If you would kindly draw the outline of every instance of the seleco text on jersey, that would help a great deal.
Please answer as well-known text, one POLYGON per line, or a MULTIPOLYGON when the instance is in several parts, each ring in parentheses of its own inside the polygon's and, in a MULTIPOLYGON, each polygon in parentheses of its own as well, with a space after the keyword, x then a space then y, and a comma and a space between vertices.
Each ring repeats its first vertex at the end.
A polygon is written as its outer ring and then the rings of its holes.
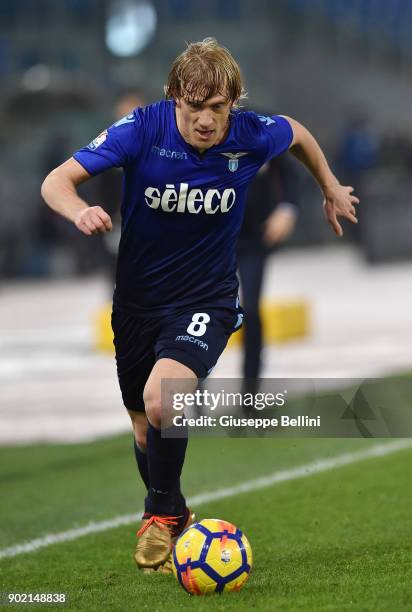
POLYGON ((176 212, 181 213, 188 212, 193 214, 197 214, 203 209, 206 214, 214 214, 219 211, 226 214, 234 205, 236 198, 236 191, 232 188, 227 188, 221 193, 216 189, 208 189, 205 194, 198 188, 189 189, 189 183, 180 183, 178 192, 174 184, 166 184, 166 189, 161 193, 159 189, 151 186, 147 187, 144 193, 146 203, 150 208, 155 209, 161 208, 164 212, 176 212))

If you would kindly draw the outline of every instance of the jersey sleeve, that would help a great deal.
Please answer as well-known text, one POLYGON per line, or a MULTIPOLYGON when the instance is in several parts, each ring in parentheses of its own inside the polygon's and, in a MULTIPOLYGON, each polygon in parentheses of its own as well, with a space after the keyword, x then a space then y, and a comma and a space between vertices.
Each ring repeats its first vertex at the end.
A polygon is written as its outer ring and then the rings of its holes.
POLYGON ((138 156, 144 134, 144 128, 141 115, 137 110, 136 112, 123 118, 101 133, 88 145, 76 152, 73 156, 85 169, 90 175, 96 175, 112 167, 124 167, 133 162, 138 156))
POLYGON ((258 118, 262 125, 263 135, 263 140, 266 146, 266 155, 265 162, 281 154, 287 150, 292 142, 293 138, 293 131, 289 122, 283 117, 277 115, 273 116, 268 116, 258 115, 258 118))

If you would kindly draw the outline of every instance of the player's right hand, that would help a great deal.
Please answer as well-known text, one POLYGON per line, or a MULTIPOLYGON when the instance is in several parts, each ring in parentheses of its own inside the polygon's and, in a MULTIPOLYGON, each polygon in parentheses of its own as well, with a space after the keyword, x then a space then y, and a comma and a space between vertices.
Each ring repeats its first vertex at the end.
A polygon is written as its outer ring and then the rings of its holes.
POLYGON ((92 206, 82 210, 75 215, 74 222, 75 226, 83 233, 89 236, 93 234, 104 233, 112 230, 112 222, 110 216, 99 206, 92 206))
POLYGON ((350 186, 343 186, 337 183, 322 187, 325 199, 323 203, 325 216, 337 236, 341 237, 343 234, 343 230, 338 220, 338 217, 342 217, 347 219, 353 223, 358 223, 358 218, 357 220, 355 205, 359 203, 359 199, 351 193, 355 190, 350 186))

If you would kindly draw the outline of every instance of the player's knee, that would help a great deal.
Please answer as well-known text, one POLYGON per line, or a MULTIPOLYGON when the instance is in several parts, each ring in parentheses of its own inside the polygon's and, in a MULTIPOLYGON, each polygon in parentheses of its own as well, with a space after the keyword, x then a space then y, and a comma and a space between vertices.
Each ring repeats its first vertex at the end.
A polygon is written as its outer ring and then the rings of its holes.
POLYGON ((159 393, 149 388, 145 389, 143 399, 144 397, 145 410, 147 418, 153 427, 160 429, 162 422, 162 402, 160 393, 159 393))
POLYGON ((134 436, 136 443, 140 450, 144 452, 146 449, 147 443, 146 439, 148 426, 146 415, 142 412, 133 411, 129 411, 129 415, 131 419, 133 428, 134 436))
POLYGON ((147 444, 147 439, 146 432, 136 432, 135 430, 135 438, 136 444, 140 451, 145 452, 146 452, 147 444))
POLYGON ((145 452, 147 444, 147 432, 148 424, 146 419, 144 424, 136 420, 135 420, 133 424, 134 433, 135 439, 137 445, 141 451, 145 452))

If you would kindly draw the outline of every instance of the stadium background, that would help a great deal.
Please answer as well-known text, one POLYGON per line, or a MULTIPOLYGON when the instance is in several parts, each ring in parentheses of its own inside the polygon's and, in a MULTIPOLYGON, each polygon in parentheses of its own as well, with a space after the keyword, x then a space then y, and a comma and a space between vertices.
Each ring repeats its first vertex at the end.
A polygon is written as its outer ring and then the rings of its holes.
MULTIPOLYGON (((121 405, 112 356, 94 351, 93 316, 110 298, 112 261, 100 237, 88 239, 46 209, 40 198, 40 183, 47 172, 112 123, 117 99, 126 91, 138 91, 149 102, 160 98, 169 64, 187 42, 213 35, 240 61, 249 94, 248 107, 296 117, 317 136, 340 179, 354 185, 362 200, 357 228, 345 226, 345 237, 338 241, 323 219, 319 192, 308 174, 300 170, 301 211, 295 236, 274 256, 265 279, 265 296, 271 300, 297 298, 309 306, 311 331, 306 337, 265 348, 265 376, 344 379, 403 375, 411 370, 412 222, 409 167, 412 160, 411 70, 412 60, 412 2, 405 0, 282 0, 209 0, 17 0, 0 3, 1 164, 0 169, 0 454, 2 458, 2 497, 9 499, 3 510, 2 548, 136 509, 132 457, 127 430, 130 425, 121 405), (99 455, 103 468, 105 451, 119 459, 125 475, 124 490, 105 491, 106 501, 98 497, 98 473, 91 503, 87 500, 87 476, 77 464, 99 455), (79 502, 61 503, 66 492, 82 497, 85 512, 76 509, 79 502), (32 499, 34 516, 20 508, 32 499), (65 444, 94 440, 104 437, 102 441, 70 447, 65 444), (58 477, 62 464, 66 490, 58 477), (44 512, 45 496, 50 500, 50 508, 44 512)), ((234 462, 228 476, 216 477, 193 466, 186 479, 190 494, 198 492, 315 459, 366 448, 370 442, 290 441, 275 449, 264 441, 226 441, 234 462)), ((389 483, 402 485, 405 471, 381 460, 381 492, 397 497, 389 483)), ((215 376, 239 376, 240 351, 235 347, 224 353, 215 376)), ((31 577, 33 588, 45 583, 33 571, 33 553, 7 574, 13 584, 13 570, 31 577)), ((405 609, 408 593, 393 586, 387 609, 405 609)), ((292 508, 299 497, 292 485, 281 500, 284 509, 292 508)), ((233 511, 228 502, 225 519, 248 523, 247 512, 233 511)), ((201 442, 192 455, 217 468, 201 442)), ((97 183, 87 187, 86 196, 98 202, 103 188, 97 183)), ((358 509, 348 484, 346 517, 358 509)), ((365 481, 374 481, 375 463, 362 467, 365 481)), ((305 495, 320 503, 321 495, 306 482, 305 495)), ((388 505, 379 516, 385 524, 392 510, 388 505)), ((286 609, 295 609, 280 586, 286 609)), ((200 511, 214 513, 220 509, 211 504, 200 511)), ((404 514, 399 515, 399 526, 406 525, 404 514)), ((332 501, 325 499, 326 509, 333 509, 332 501)), ((407 502, 398 498, 398 509, 407 502)))

